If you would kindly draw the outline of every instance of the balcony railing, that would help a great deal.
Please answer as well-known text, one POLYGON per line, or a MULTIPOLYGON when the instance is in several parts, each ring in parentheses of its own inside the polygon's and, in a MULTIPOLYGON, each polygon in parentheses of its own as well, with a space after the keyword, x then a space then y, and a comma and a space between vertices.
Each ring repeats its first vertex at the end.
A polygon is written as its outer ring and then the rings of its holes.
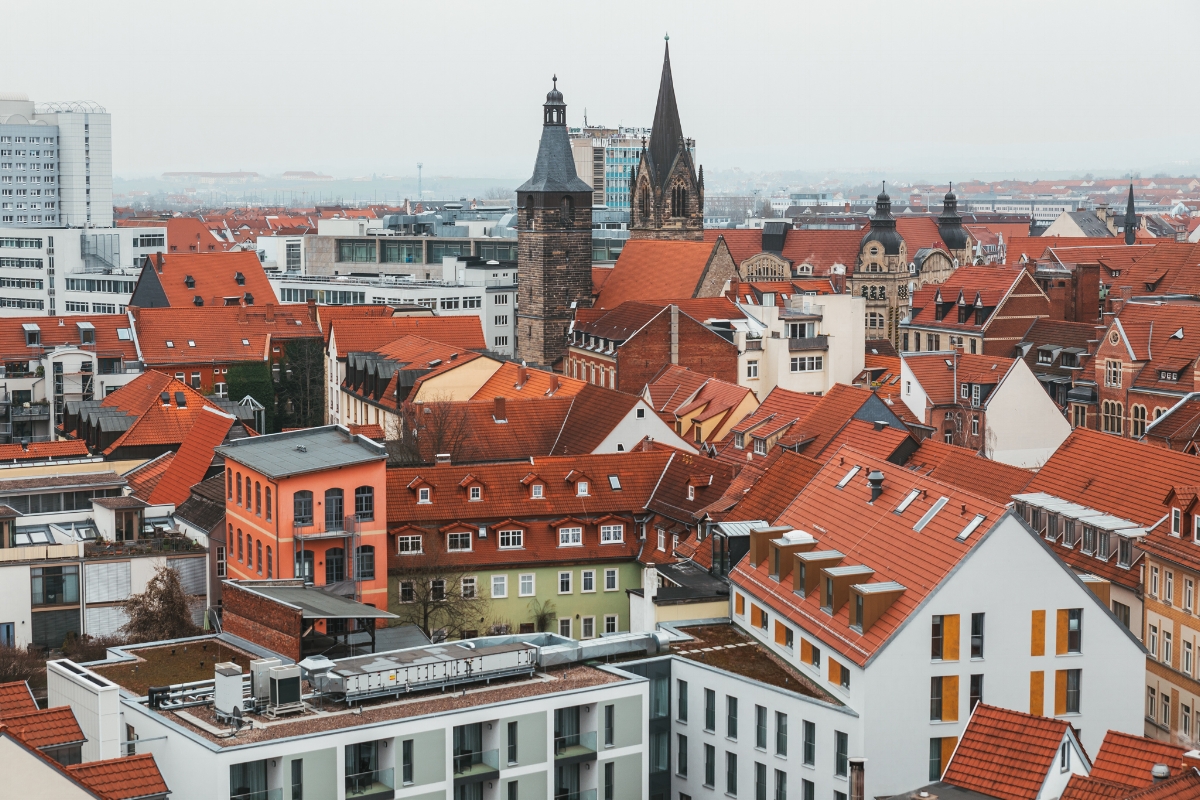
POLYGON ((828 349, 828 335, 818 335, 818 336, 799 338, 793 338, 789 339, 789 352, 803 351, 824 350, 828 349))
POLYGON ((338 538, 351 534, 360 533, 366 524, 374 520, 359 520, 354 514, 343 518, 331 520, 323 519, 313 519, 306 523, 294 522, 293 527, 294 536, 301 539, 338 538))
POLYGON ((11 408, 11 415, 14 420, 49 420, 50 408, 48 404, 31 404, 29 407, 15 406, 11 408))
POLYGON ((363 800, 370 798, 389 798, 394 797, 394 772, 392 768, 352 774, 346 774, 345 779, 345 797, 363 800))
POLYGON ((454 756, 454 774, 455 780, 460 782, 464 779, 482 779, 488 775, 499 771, 499 752, 496 748, 491 750, 460 753, 454 756))
POLYGON ((283 800, 282 788, 269 789, 247 792, 236 794, 231 793, 230 800, 283 800))
POLYGON ((569 792, 556 790, 554 796, 554 800, 596 800, 597 796, 597 789, 588 789, 575 792, 569 792))
POLYGON ((179 536, 140 539, 131 541, 105 541, 85 544, 85 558, 95 558, 147 555, 161 553, 197 553, 204 552, 204 547, 187 537, 179 536))
POLYGON ((596 755, 596 744, 597 738, 595 730, 563 736, 556 736, 554 740, 554 752, 556 760, 569 759, 580 761, 594 759, 596 755))

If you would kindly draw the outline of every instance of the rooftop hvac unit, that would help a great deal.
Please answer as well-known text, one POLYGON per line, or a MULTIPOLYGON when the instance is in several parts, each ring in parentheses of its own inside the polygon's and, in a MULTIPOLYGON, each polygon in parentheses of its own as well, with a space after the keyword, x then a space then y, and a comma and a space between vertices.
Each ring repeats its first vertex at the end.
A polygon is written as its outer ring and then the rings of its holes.
POLYGON ((294 665, 274 666, 269 671, 269 699, 266 710, 267 714, 271 716, 302 711, 303 705, 301 698, 301 667, 294 665))
POLYGON ((276 658, 252 660, 249 665, 252 678, 252 692, 256 708, 262 708, 268 704, 270 692, 269 681, 269 672, 272 667, 279 666, 282 662, 276 658))
POLYGON ((229 662, 215 664, 214 709, 218 720, 225 720, 232 717, 235 710, 240 712, 242 708, 243 694, 243 677, 242 668, 235 663, 229 662))

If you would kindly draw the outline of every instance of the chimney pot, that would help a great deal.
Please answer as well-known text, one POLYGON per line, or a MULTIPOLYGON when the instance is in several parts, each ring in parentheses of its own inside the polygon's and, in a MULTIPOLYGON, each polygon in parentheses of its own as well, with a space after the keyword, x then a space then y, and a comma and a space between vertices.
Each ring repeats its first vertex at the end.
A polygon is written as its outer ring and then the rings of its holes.
POLYGON ((867 477, 868 483, 871 490, 871 498, 870 502, 874 503, 883 492, 884 474, 882 471, 875 469, 870 472, 867 477))
POLYGON ((518 368, 517 384, 518 388, 523 387, 527 381, 528 377, 527 366, 520 365, 518 368))
POLYGON ((886 422, 881 420, 876 420, 873 424, 874 430, 878 432, 883 430, 886 425, 886 422))
POLYGON ((549 379, 549 390, 548 394, 552 395, 558 391, 559 387, 559 380, 557 374, 552 374, 549 379))

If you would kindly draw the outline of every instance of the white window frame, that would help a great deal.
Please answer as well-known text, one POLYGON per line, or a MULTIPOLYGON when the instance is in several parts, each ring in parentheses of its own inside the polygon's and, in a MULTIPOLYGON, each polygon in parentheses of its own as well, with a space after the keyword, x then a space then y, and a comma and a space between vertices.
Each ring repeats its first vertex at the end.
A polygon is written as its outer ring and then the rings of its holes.
POLYGON ((473 598, 478 596, 478 589, 477 578, 474 576, 464 576, 461 581, 461 596, 464 598, 473 598), (469 593, 467 587, 470 586, 469 593))
POLYGON ((657 550, 665 552, 666 548, 665 530, 661 528, 657 528, 657 550))
POLYGON ((472 552, 473 535, 469 532, 451 532, 447 534, 447 552, 472 552), (466 547, 453 547, 451 544, 455 537, 465 537, 466 547))
POLYGON ((759 377, 758 370, 759 365, 757 360, 747 360, 747 366, 746 379, 756 379, 759 377))
POLYGON ((528 597, 536 595, 536 573, 521 573, 518 579, 518 597, 528 597), (528 578, 529 590, 525 592, 525 586, 528 578))
POLYGON ((619 591, 619 570, 615 568, 606 568, 604 574, 604 591, 619 591), (611 587, 610 584, 610 577, 611 579, 611 587))
POLYGON ((586 569, 581 571, 580 593, 596 593, 596 571, 593 569, 586 569), (591 588, 587 588, 590 580, 591 588))
POLYGON ((1171 508, 1171 535, 1178 537, 1181 535, 1182 519, 1182 511, 1178 508, 1171 508))
POLYGON ((418 487, 418 504, 431 504, 431 490, 427 487, 418 487))
POLYGON ((604 617, 604 633, 615 633, 619 632, 619 615, 615 614, 606 614, 604 617))
POLYGON ((482 487, 477 485, 469 486, 469 501, 474 502, 478 502, 482 500, 482 487))
POLYGON ((564 595, 573 594, 573 571, 558 571, 558 595, 564 595), (563 589, 565 579, 566 590, 563 589))
POLYGON ((581 638, 586 639, 595 638, 595 616, 586 616, 581 618, 581 638))
POLYGON ((417 555, 422 554, 423 550, 422 545, 422 537, 419 535, 403 535, 397 537, 397 554, 402 556, 407 555, 417 555), (413 539, 418 547, 415 549, 404 549, 402 546, 403 543, 412 543, 413 539))
POLYGON ((535 483, 531 485, 531 499, 537 500, 538 499, 544 499, 544 485, 540 483, 535 483))
POLYGON ((559 537, 559 547, 582 547, 582 527, 563 527, 558 529, 559 537))
POLYGON ((523 529, 504 529, 497 532, 498 536, 499 548, 503 550, 512 549, 523 549, 523 529), (508 543, 504 543, 507 537, 508 543))
POLYGON ((576 481, 576 495, 580 497, 585 497, 589 496, 589 482, 585 480, 576 481))
POLYGON ((491 597, 497 599, 508 598, 507 581, 507 574, 494 574, 491 578, 491 597), (499 593, 497 590, 499 586, 499 593))
POLYGON ((624 524, 617 524, 615 525, 602 525, 600 530, 601 532, 601 544, 608 544, 623 543, 623 536, 624 524))
POLYGON ((1193 661, 1193 644, 1189 639, 1183 642, 1182 671, 1190 677, 1192 675, 1193 661))
POLYGON ((558 634, 567 638, 572 638, 572 619, 569 617, 564 617, 557 620, 557 626, 558 634))

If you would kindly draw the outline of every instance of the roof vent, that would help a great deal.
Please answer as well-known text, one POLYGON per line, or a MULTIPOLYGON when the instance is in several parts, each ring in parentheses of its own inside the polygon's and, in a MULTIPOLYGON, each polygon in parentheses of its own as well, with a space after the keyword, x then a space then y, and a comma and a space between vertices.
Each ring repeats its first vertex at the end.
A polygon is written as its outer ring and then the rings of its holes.
POLYGON ((881 470, 871 470, 867 477, 868 484, 871 490, 871 503, 875 502, 883 492, 884 474, 881 470))
POLYGON ((160 399, 163 406, 170 406, 170 394, 167 392, 162 392, 160 395, 160 399))
POLYGON ((294 449, 298 452, 305 453, 307 452, 307 447, 303 444, 297 444, 294 449))
POLYGON ((187 408, 187 403, 186 396, 184 392, 176 391, 174 395, 177 407, 182 408, 187 408))
POLYGON ((435 455, 435 462, 438 464, 451 464, 451 454, 447 453, 440 453, 435 455))
POLYGON ((886 421, 881 420, 877 420, 873 422, 874 430, 877 432, 882 431, 887 425, 886 421))
POLYGON ((1170 770, 1168 765, 1159 763, 1153 766, 1151 770, 1151 776, 1155 784, 1165 780, 1170 777, 1170 770))
POLYGON ((243 286, 245 285, 245 276, 240 272, 235 272, 235 281, 238 285, 243 286))
POLYGON ((204 302, 203 297, 199 295, 195 295, 193 298, 194 305, 198 306, 203 306, 204 302))

